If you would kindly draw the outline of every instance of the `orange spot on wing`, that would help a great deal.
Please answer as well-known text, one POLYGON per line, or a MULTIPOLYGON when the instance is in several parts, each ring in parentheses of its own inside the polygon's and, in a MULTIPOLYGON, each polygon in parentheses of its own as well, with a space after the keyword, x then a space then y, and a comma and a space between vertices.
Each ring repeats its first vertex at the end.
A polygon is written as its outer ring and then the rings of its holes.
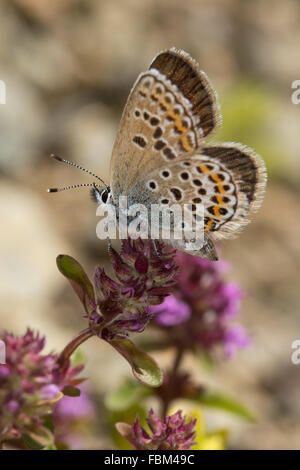
POLYGON ((212 219, 208 219, 208 221, 207 221, 205 230, 211 230, 212 228, 213 221, 212 219))
POLYGON ((159 101, 160 96, 154 93, 152 93, 151 96, 153 98, 157 101, 159 101))
POLYGON ((202 172, 204 173, 208 173, 209 171, 209 170, 206 165, 203 165, 203 164, 199 166, 202 172))
POLYGON ((219 217, 221 216, 220 211, 218 206, 213 206, 213 211, 215 216, 219 217))
POLYGON ((217 175, 219 174, 214 173, 209 176, 214 180, 214 181, 218 183, 222 182, 222 179, 217 175))
POLYGON ((176 127, 178 131, 182 131, 180 132, 186 133, 187 131, 186 127, 183 126, 182 121, 178 120, 177 120, 175 124, 176 127))
POLYGON ((185 151, 186 150, 188 152, 193 150, 193 148, 189 143, 186 137, 181 137, 181 143, 185 151))
POLYGON ((170 111, 168 115, 168 117, 169 117, 176 121, 178 119, 178 115, 176 114, 172 111, 170 111))
POLYGON ((217 186, 219 193, 225 193, 224 186, 221 184, 220 184, 217 186))

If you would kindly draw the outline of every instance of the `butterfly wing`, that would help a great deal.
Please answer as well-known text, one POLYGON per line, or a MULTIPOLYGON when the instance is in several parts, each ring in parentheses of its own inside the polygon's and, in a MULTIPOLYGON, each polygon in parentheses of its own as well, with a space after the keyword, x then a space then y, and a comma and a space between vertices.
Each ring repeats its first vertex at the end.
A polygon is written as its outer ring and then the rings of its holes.
POLYGON ((181 156, 196 151, 203 143, 203 138, 215 128, 219 118, 218 106, 215 93, 204 72, 200 71, 198 65, 187 53, 172 48, 159 54, 152 63, 148 71, 141 74, 138 78, 131 92, 124 110, 111 158, 111 184, 113 199, 116 204, 120 194, 127 195, 136 182, 146 174, 163 165, 172 163, 181 156))
POLYGON ((141 180, 137 182, 130 192, 128 199, 130 204, 138 201, 150 209, 152 204, 159 203, 167 206, 176 203, 182 205, 189 204, 195 220, 197 220, 197 204, 202 204, 204 208, 204 230, 209 239, 216 240, 227 238, 233 238, 250 220, 252 214, 258 210, 262 202, 266 184, 266 172, 264 162, 254 151, 239 144, 231 143, 226 143, 215 146, 204 146, 198 152, 178 158, 174 163, 166 165, 154 170, 141 180))
MULTIPOLYGON (((173 48, 159 54, 152 63, 148 71, 139 76, 131 92, 126 104, 113 150, 111 162, 111 184, 113 200, 116 205, 120 195, 128 196, 128 204, 143 203, 149 210, 152 204, 189 204, 192 212, 197 204, 204 204, 204 221, 205 225, 204 246, 197 254, 216 260, 216 255, 212 240, 231 238, 240 231, 242 227, 248 223, 253 212, 258 209, 262 201, 266 183, 266 174, 263 161, 252 150, 238 144, 205 145, 204 138, 215 129, 220 119, 219 108, 215 92, 205 74, 199 70, 199 65, 186 53, 173 48)), ((184 245, 178 248, 184 249, 184 245)))

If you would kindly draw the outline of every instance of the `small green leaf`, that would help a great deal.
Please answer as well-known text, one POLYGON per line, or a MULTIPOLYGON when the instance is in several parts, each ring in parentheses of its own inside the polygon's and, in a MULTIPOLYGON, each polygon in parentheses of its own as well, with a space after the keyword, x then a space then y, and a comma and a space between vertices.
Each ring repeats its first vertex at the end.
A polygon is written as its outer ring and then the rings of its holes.
POLYGON ((111 392, 106 396, 105 400, 105 404, 107 408, 111 411, 122 411, 127 409, 133 406, 138 403, 140 403, 143 398, 151 393, 151 389, 144 387, 141 383, 130 380, 123 383, 115 390, 111 392))
POLYGON ((162 372, 152 357, 135 346, 130 340, 126 339, 119 340, 116 339, 109 341, 109 342, 131 365, 134 376, 143 383, 152 387, 157 387, 161 385, 163 378, 162 372))
POLYGON ((29 434, 23 433, 22 436, 24 442, 26 446, 27 447, 32 450, 40 450, 46 447, 40 444, 32 438, 29 434))
POLYGON ((80 389, 76 388, 76 387, 68 385, 69 386, 65 386, 63 390, 63 394, 66 396, 73 397, 79 397, 81 392, 80 389))
POLYGON ((86 362, 86 356, 84 352, 79 348, 77 348, 71 357, 72 367, 77 367, 78 365, 85 364, 86 362))
POLYGON ((52 416, 51 414, 48 414, 43 416, 43 423, 44 427, 51 431, 53 434, 54 432, 54 426, 52 416))
POLYGON ((192 398, 192 400, 202 404, 202 405, 220 409, 234 414, 247 419, 251 421, 255 421, 254 413, 247 408, 240 402, 235 399, 220 394, 204 391, 192 398))
POLYGON ((66 255, 59 255, 57 258, 57 265, 60 272, 68 279, 79 298, 84 306, 85 310, 89 315, 94 309, 96 304, 93 286, 85 272, 79 263, 75 259, 70 256, 66 255))
POLYGON ((45 427, 39 426, 34 430, 30 432, 22 434, 22 437, 26 446, 30 449, 35 450, 40 450, 46 447, 51 446, 54 444, 54 436, 53 434, 49 429, 45 427))

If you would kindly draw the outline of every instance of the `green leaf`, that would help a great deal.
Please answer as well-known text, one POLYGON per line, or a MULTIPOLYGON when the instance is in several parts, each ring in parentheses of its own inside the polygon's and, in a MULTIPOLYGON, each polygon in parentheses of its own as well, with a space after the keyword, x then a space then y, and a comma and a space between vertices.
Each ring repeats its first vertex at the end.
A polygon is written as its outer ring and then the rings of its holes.
POLYGON ((87 313, 90 314, 95 308, 96 303, 95 298, 93 286, 85 272, 79 263, 75 259, 70 256, 66 255, 59 255, 57 258, 57 265, 60 272, 68 279, 79 298, 84 306, 87 313))
POLYGON ((157 387, 161 385, 163 378, 162 372, 152 357, 135 346, 130 340, 126 339, 119 340, 115 339, 108 342, 130 363, 134 376, 143 383, 152 387, 157 387))
POLYGON ((80 389, 76 388, 76 387, 68 385, 69 386, 65 386, 63 390, 63 394, 66 396, 73 397, 79 397, 81 392, 80 389))
POLYGON ((132 381, 127 380, 126 382, 121 384, 117 389, 111 392, 106 396, 105 400, 105 404, 107 408, 111 411, 122 411, 127 409, 133 406, 138 403, 140 403, 143 398, 151 394, 151 389, 145 387, 140 383, 132 381))
POLYGON ((30 432, 22 434, 22 437, 26 446, 30 449, 35 450, 40 450, 46 447, 51 446, 54 444, 54 436, 53 434, 49 429, 45 427, 39 426, 34 430, 30 432))
POLYGON ((43 423, 44 427, 51 431, 53 433, 54 433, 54 429, 53 418, 51 414, 48 414, 43 416, 43 423))
POLYGON ((76 367, 79 365, 84 364, 87 362, 85 353, 79 348, 77 348, 71 357, 72 367, 76 367))
POLYGON ((22 436, 24 442, 26 446, 27 447, 32 450, 40 450, 46 447, 40 444, 32 438, 29 434, 23 433, 22 436))
POLYGON ((255 421, 254 413, 247 408, 242 403, 237 400, 230 397, 226 396, 220 394, 204 391, 199 393, 199 394, 192 398, 192 400, 205 406, 221 409, 247 419, 251 421, 255 421))

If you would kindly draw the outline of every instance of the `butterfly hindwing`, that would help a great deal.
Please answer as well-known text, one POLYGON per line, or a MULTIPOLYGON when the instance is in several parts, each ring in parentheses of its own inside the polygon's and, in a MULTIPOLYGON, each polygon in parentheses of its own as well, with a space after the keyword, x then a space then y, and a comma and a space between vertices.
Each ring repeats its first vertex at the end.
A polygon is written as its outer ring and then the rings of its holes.
MULTIPOLYGON (((238 143, 223 143, 218 145, 206 146, 202 148, 202 153, 208 157, 212 163, 216 163, 226 170, 231 176, 232 182, 234 186, 234 192, 236 199, 236 203, 234 213, 231 218, 227 220, 218 229, 213 231, 212 235, 215 240, 226 238, 231 238, 238 234, 244 226, 248 224, 251 220, 252 215, 259 209, 262 203, 266 186, 267 177, 265 164, 261 157, 256 154, 254 150, 238 143)), ((215 184, 215 190, 219 196, 228 197, 228 188, 222 181, 215 184)), ((216 209, 220 211, 224 204, 218 202, 216 209)))
POLYGON ((152 171, 145 177, 137 183, 129 194, 129 203, 135 203, 137 198, 150 209, 151 204, 157 203, 167 206, 174 204, 188 204, 195 220, 197 220, 197 204, 202 204, 204 208, 204 230, 212 239, 231 238, 245 225, 249 222, 249 218, 259 207, 262 200, 266 182, 265 167, 263 161, 251 150, 239 144, 230 143, 203 147, 199 152, 181 157, 175 162, 152 171))

